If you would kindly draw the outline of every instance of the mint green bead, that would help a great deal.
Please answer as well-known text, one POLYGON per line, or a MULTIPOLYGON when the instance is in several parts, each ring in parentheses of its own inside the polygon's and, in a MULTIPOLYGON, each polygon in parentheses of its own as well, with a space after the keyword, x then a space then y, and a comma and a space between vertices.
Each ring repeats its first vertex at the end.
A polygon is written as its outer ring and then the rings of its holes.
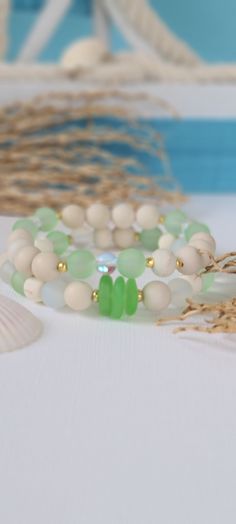
POLYGON ((185 237, 188 242, 195 233, 203 232, 210 233, 210 231, 207 225, 206 225, 202 223, 194 222, 190 224, 189 225, 184 232, 185 237))
POLYGON ((62 232, 58 231, 51 231, 47 236, 48 239, 52 242, 54 251, 57 255, 62 255, 66 251, 68 247, 70 242, 69 241, 68 235, 62 232))
POLYGON ((103 275, 100 280, 99 285, 99 311, 102 316, 109 316, 111 315, 112 307, 112 299, 113 283, 112 279, 110 275, 103 275))
POLYGON ((201 275, 202 281, 202 290, 200 291, 204 292, 208 291, 213 284, 215 279, 215 273, 208 273, 201 275))
POLYGON ((13 231, 19 229, 23 229, 27 231, 31 234, 33 238, 35 238, 38 232, 38 228, 37 227, 32 220, 26 218, 25 220, 24 218, 16 221, 12 228, 13 231))
POLYGON ((67 262, 68 270, 71 276, 77 279, 86 278, 92 275, 96 270, 96 259, 93 254, 89 251, 80 249, 82 250, 77 250, 68 256, 67 262))
POLYGON ((111 315, 110 313, 111 318, 115 319, 119 319, 123 315, 125 307, 126 286, 124 278, 122 276, 118 276, 120 277, 117 277, 114 283, 112 293, 112 300, 111 315))
POLYGON ((127 315, 131 316, 134 315, 137 309, 138 303, 138 290, 135 279, 128 279, 126 285, 126 311, 127 315))
POLYGON ((175 210, 170 212, 166 215, 164 222, 164 225, 167 231, 175 236, 179 236, 182 230, 182 224, 187 221, 187 216, 183 211, 179 210, 175 210))
POLYGON ((24 296, 24 283, 26 279, 26 277, 22 274, 16 271, 15 271, 12 276, 11 281, 11 285, 14 290, 18 293, 24 296))
POLYGON ((144 248, 150 251, 152 251, 158 248, 158 243, 160 238, 162 234, 162 231, 158 228, 152 228, 154 229, 144 230, 140 233, 140 240, 144 248))
POLYGON ((40 208, 36 211, 35 216, 40 219, 41 223, 41 225, 40 229, 43 231, 49 231, 53 229, 54 229, 58 222, 58 218, 57 213, 52 209, 47 207, 43 207, 41 208, 40 208))
POLYGON ((142 251, 134 248, 130 248, 123 251, 118 255, 117 264, 118 271, 124 276, 130 278, 135 278, 139 276, 144 272, 146 264, 146 260, 144 255, 142 251))

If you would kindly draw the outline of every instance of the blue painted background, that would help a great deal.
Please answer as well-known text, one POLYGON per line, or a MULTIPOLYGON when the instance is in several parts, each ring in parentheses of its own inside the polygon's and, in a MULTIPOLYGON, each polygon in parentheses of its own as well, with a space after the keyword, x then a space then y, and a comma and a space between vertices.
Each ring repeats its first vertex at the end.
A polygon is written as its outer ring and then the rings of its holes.
MULTIPOLYGON (((213 192, 236 191, 236 122, 230 121, 175 121, 155 123, 156 127, 163 132, 170 157, 174 174, 186 191, 209 191, 213 192)), ((236 13, 236 0, 197 0, 150 0, 151 4, 156 7, 163 18, 177 34, 187 40, 192 46, 204 59, 212 61, 236 61, 236 33, 235 29, 236 13)), ((58 28, 47 47, 42 53, 40 60, 49 61, 58 60, 62 51, 72 40, 92 34, 92 25, 90 15, 91 4, 90 0, 74 0, 73 8, 58 28)), ((44 0, 12 0, 13 8, 9 22, 10 44, 8 52, 8 60, 14 59, 44 0)), ((114 27, 112 35, 112 45, 114 51, 128 46, 119 33, 114 27)), ((155 164, 153 160, 149 167, 150 172, 155 172, 155 164)))

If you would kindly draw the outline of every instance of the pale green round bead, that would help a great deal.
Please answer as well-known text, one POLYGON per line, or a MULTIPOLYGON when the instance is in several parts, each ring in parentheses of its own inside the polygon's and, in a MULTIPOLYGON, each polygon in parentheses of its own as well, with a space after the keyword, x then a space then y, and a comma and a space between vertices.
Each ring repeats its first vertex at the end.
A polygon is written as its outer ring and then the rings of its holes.
POLYGON ((210 233, 210 231, 207 225, 202 223, 194 222, 190 224, 189 225, 184 232, 185 237, 188 242, 195 233, 203 232, 210 233))
POLYGON ((144 248, 150 251, 154 251, 158 246, 159 239, 162 234, 162 231, 158 228, 152 228, 154 229, 144 230, 140 233, 140 240, 144 248))
POLYGON ((183 211, 179 210, 175 210, 168 213, 165 218, 164 224, 167 231, 175 236, 178 236, 181 232, 183 223, 186 222, 187 218, 186 214, 183 211))
POLYGON ((53 281, 43 284, 41 291, 41 297, 44 304, 54 309, 60 309, 64 307, 65 306, 65 302, 64 295, 67 284, 65 281, 58 279, 53 281))
POLYGON ((117 267, 121 275, 122 275, 128 278, 136 278, 140 276, 144 272, 146 265, 146 260, 143 252, 137 249, 133 248, 129 248, 121 252, 118 257, 117 262, 117 267))
POLYGON ((77 250, 70 254, 67 261, 68 270, 71 276, 77 279, 86 278, 92 275, 96 270, 96 259, 93 254, 89 251, 80 249, 82 250, 77 250))
POLYGON ((36 217, 40 219, 41 225, 40 229, 43 231, 50 231, 54 229, 58 222, 58 218, 57 214, 53 209, 46 207, 42 207, 37 210, 35 214, 36 217))
POLYGON ((58 255, 64 254, 68 247, 70 242, 69 241, 68 235, 62 232, 58 231, 51 231, 47 236, 48 239, 52 242, 53 246, 54 253, 58 255))
POLYGON ((14 231, 18 229, 22 229, 27 231, 31 234, 33 238, 35 238, 38 232, 38 228, 37 227, 32 220, 25 218, 27 219, 21 219, 17 220, 13 226, 12 230, 14 231))
POLYGON ((209 290, 212 286, 214 282, 215 278, 215 274, 213 273, 208 273, 201 275, 202 281, 202 287, 201 292, 205 292, 209 290))
POLYGON ((20 273, 16 271, 15 271, 12 276, 11 281, 11 285, 14 290, 18 293, 22 295, 24 295, 24 283, 26 279, 26 277, 20 273))

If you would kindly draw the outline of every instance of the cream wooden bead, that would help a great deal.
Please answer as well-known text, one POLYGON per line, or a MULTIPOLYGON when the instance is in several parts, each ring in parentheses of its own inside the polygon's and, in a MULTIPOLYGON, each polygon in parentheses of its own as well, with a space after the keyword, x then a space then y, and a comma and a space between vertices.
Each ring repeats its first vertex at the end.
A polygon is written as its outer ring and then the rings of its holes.
POLYGON ((103 229, 98 229, 94 231, 94 242, 96 246, 97 247, 101 249, 106 249, 112 246, 113 241, 112 236, 112 232, 109 228, 105 228, 103 229))
POLYGON ((71 229, 77 229, 83 226, 85 219, 85 213, 84 209, 80 206, 78 205, 72 204, 64 207, 61 214, 61 219, 65 226, 71 229))
POLYGON ((13 263, 14 263, 15 258, 19 251, 25 247, 31 245, 32 247, 32 243, 29 243, 29 240, 25 238, 19 238, 11 243, 8 249, 8 260, 13 263))
POLYGON ((32 272, 35 277, 43 282, 48 282, 58 278, 57 266, 59 259, 56 254, 52 253, 39 253, 34 257, 32 264, 32 272))
POLYGON ((192 286, 193 294, 197 294, 201 292, 202 288, 202 280, 201 276, 194 274, 192 275, 185 275, 181 278, 186 281, 192 286))
POLYGON ((137 222, 142 229, 152 229, 156 227, 157 226, 160 214, 156 206, 154 205, 148 204, 144 204, 137 210, 136 217, 137 222))
POLYGON ((159 244, 159 248, 164 249, 170 249, 170 248, 177 238, 172 235, 173 234, 168 233, 164 233, 159 239, 158 246, 159 244))
POLYGON ((167 308, 171 300, 171 293, 169 287, 165 283, 157 281, 152 281, 145 285, 143 292, 143 301, 146 308, 151 311, 157 312, 167 308))
POLYGON ((187 245, 178 250, 177 257, 179 259, 183 262, 183 266, 181 268, 181 264, 178 268, 178 271, 183 274, 186 275, 191 275, 198 272, 199 270, 203 268, 203 262, 201 256, 198 252, 193 246, 187 245))
POLYGON ((36 247, 32 246, 25 246, 19 251, 15 257, 14 262, 15 267, 17 271, 25 275, 25 276, 29 276, 32 275, 32 262, 35 257, 39 252, 39 251, 36 247))
POLYGON ((109 223, 110 217, 110 215, 108 207, 103 204, 99 203, 94 203, 96 204, 93 204, 87 209, 86 216, 87 221, 90 226, 96 229, 103 229, 107 227, 109 223))
POLYGON ((135 233, 133 229, 132 228, 124 229, 116 228, 113 232, 113 239, 115 246, 121 249, 124 249, 133 246, 133 245, 135 241, 135 233))
POLYGON ((44 252, 53 252, 53 245, 51 241, 47 238, 39 238, 35 240, 34 245, 39 251, 44 252))
POLYGON ((166 249, 157 249, 152 253, 152 257, 154 261, 154 263, 153 272, 158 275, 164 277, 171 275, 175 270, 176 268, 176 258, 175 256, 170 250, 166 249))
POLYGON ((92 302, 92 289, 90 285, 85 282, 71 282, 66 288, 64 294, 65 303, 72 309, 76 311, 82 311, 88 309, 92 302))
POLYGON ((32 235, 27 231, 23 229, 17 229, 13 231, 12 231, 8 238, 8 240, 7 244, 9 248, 11 244, 17 240, 22 239, 24 239, 28 241, 28 244, 32 244, 33 242, 32 235))
POLYGON ((116 227, 120 229, 128 229, 133 225, 135 218, 135 214, 133 208, 130 204, 124 203, 120 203, 113 208, 112 213, 112 219, 116 227))
POLYGON ((41 302, 41 290, 43 283, 43 282, 33 277, 29 278, 27 278, 24 283, 24 293, 27 298, 35 302, 41 302))
POLYGON ((214 254, 216 249, 216 244, 215 240, 211 234, 204 232, 198 232, 200 233, 195 233, 191 238, 189 242, 190 246, 191 244, 191 242, 197 240, 203 240, 211 244, 211 245, 212 251, 211 249, 212 254, 214 254))
POLYGON ((203 266, 205 267, 211 263, 212 248, 212 244, 209 242, 202 239, 197 239, 193 240, 191 239, 189 243, 189 244, 197 249, 201 255, 203 262, 203 266))

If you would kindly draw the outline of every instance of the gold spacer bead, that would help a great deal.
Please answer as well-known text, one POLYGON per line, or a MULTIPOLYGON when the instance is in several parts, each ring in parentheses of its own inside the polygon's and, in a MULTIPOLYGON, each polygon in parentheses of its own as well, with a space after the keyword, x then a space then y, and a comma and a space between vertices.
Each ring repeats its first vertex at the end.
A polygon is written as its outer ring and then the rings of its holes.
POLYGON ((140 290, 139 288, 138 293, 138 302, 142 302, 143 300, 143 290, 140 290))
POLYGON ((97 303, 99 300, 99 292, 97 289, 92 291, 92 295, 91 297, 93 302, 97 303))
POLYGON ((140 233, 137 231, 135 231, 134 236, 135 240, 138 241, 139 241, 140 237, 140 233))
POLYGON ((154 266, 154 261, 153 257, 147 257, 146 262, 146 267, 151 268, 155 267, 154 266))
POLYGON ((159 223, 162 224, 164 224, 165 220, 165 215, 160 215, 159 219, 159 223))
POLYGON ((68 269, 67 264, 66 262, 60 261, 57 265, 57 270, 62 273, 67 272, 68 269))
POLYGON ((70 244, 74 243, 73 242, 73 238, 72 235, 67 235, 69 243, 70 244))
POLYGON ((61 220, 62 218, 62 213, 61 212, 57 212, 57 214, 56 215, 58 220, 61 220))
POLYGON ((183 267, 184 265, 183 261, 181 259, 177 258, 176 261, 176 268, 178 269, 183 267))

